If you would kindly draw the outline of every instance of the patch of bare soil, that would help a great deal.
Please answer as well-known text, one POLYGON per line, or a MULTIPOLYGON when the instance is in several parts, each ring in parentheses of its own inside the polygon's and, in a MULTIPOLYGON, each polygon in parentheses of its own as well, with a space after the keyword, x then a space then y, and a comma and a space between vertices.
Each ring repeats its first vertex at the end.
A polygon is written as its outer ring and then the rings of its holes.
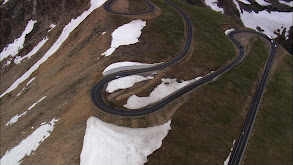
POLYGON ((129 4, 128 0, 116 0, 114 4, 112 5, 112 9, 115 11, 123 13, 127 13, 129 12, 128 7, 129 9, 129 4))
MULTIPOLYGON (((20 142, 31 134, 44 122, 49 122, 55 117, 59 119, 55 126, 54 130, 48 138, 42 142, 34 154, 24 158, 22 164, 79 164, 80 160, 79 156, 82 148, 87 119, 91 116, 95 116, 100 118, 105 121, 111 122, 115 124, 133 127, 146 127, 167 122, 176 110, 176 106, 169 108, 167 114, 163 111, 152 114, 154 116, 144 116, 134 119, 122 118, 104 113, 94 106, 90 98, 90 91, 92 87, 98 80, 102 78, 102 72, 109 64, 119 61, 158 62, 162 62, 152 58, 153 54, 146 54, 150 52, 144 50, 152 47, 155 51, 162 48, 166 44, 153 45, 153 41, 157 41, 159 36, 154 36, 149 28, 145 26, 143 34, 140 38, 140 43, 126 47, 121 47, 116 50, 111 57, 105 57, 100 55, 109 48, 111 41, 111 33, 120 25, 130 22, 134 18, 130 17, 120 17, 105 12, 101 6, 100 8, 94 11, 72 32, 68 38, 54 54, 44 63, 24 82, 19 85, 15 90, 1 98, 1 133, 0 137, 1 143, 0 155, 2 158, 5 152, 18 145, 20 142), (25 111, 34 103, 44 96, 48 96, 23 116, 15 123, 9 126, 4 126, 12 117, 25 111), (32 77, 36 77, 34 81, 22 92, 20 96, 16 96, 26 85, 26 84, 32 77), (128 55, 123 55, 126 51, 128 55)), ((11 65, 1 73, 1 93, 38 61, 53 44, 61 34, 63 27, 70 21, 72 14, 67 17, 57 19, 59 22, 52 32, 47 33, 48 27, 52 22, 48 20, 39 21, 40 25, 28 40, 32 46, 25 45, 24 51, 20 55, 24 55, 32 49, 34 45, 47 35, 49 39, 39 52, 29 59, 18 65, 11 65)), ((161 11, 156 7, 155 12, 141 16, 132 16, 141 19, 151 19, 160 15, 161 11)), ((119 10, 124 10, 127 6, 119 6, 119 10)), ((167 59, 167 56, 161 55, 161 59, 167 59)), ((83 7, 84 11, 88 7, 83 7)))
MULTIPOLYGON (((103 57, 98 60, 99 56, 110 46, 111 33, 116 27, 111 17, 101 8, 96 10, 72 32, 68 39, 64 42, 60 49, 45 62, 39 68, 27 81, 23 83, 16 89, 1 99, 1 158, 5 152, 18 144, 40 126, 41 123, 50 121, 55 117, 59 119, 51 136, 44 141, 34 153, 29 157, 24 158, 23 164, 79 164, 79 157, 83 142, 83 138, 86 126, 86 122, 89 117, 94 115, 97 109, 93 104, 90 98, 90 89, 101 76, 101 72, 112 59, 103 57), (44 96, 48 96, 35 107, 29 111, 15 123, 9 126, 4 126, 12 117, 25 111, 34 103, 44 96), (15 96, 25 85, 28 80, 34 76, 37 77, 20 96, 15 96), (106 34, 102 35, 105 30, 106 34)), ((56 40, 62 30, 62 27, 56 27, 56 36, 50 35, 51 39, 32 61, 28 60, 25 63, 19 64, 18 69, 22 68, 29 68, 33 65, 33 61, 37 61, 56 40)), ((22 69, 18 75, 14 73, 17 69, 11 69, 1 76, 1 84, 8 84, 0 87, 2 91, 14 81, 3 80, 3 77, 15 79, 23 74, 28 69, 22 69)))

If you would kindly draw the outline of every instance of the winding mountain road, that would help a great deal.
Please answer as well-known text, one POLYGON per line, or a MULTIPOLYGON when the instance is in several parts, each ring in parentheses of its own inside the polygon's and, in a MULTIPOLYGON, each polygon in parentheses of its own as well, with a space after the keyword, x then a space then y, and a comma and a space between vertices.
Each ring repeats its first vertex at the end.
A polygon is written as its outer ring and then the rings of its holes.
POLYGON ((253 126, 256 116, 265 88, 266 83, 276 54, 277 49, 277 45, 274 40, 272 40, 266 36, 262 34, 255 32, 254 33, 263 37, 269 41, 271 46, 271 51, 264 70, 259 84, 256 91, 249 110, 247 115, 240 135, 232 153, 232 155, 229 162, 229 165, 238 165, 241 161, 249 136, 253 127, 253 126))
MULTIPOLYGON (((193 35, 192 23, 188 16, 178 7, 174 4, 168 0, 165 0, 168 4, 172 6, 182 17, 185 24, 185 34, 186 38, 185 42, 184 47, 180 54, 173 59, 165 63, 152 67, 140 69, 123 71, 114 73, 106 76, 96 84, 94 86, 91 91, 91 98, 96 107, 105 112, 116 115, 125 116, 140 116, 144 115, 149 114, 158 110, 163 107, 170 102, 184 94, 198 87, 211 81, 215 78, 228 71, 242 61, 245 56, 245 51, 243 47, 234 37, 236 34, 243 33, 251 33, 259 36, 264 38, 270 42, 271 48, 270 54, 265 67, 262 77, 255 94, 248 113, 240 135, 235 147, 232 153, 229 163, 231 165, 236 165, 240 163, 249 135, 251 131, 260 102, 262 97, 268 76, 273 63, 277 48, 276 42, 265 35, 264 34, 253 31, 236 30, 229 33, 228 36, 231 41, 236 45, 239 50, 239 55, 230 63, 218 70, 191 84, 173 93, 164 99, 156 103, 146 107, 139 109, 135 110, 131 110, 121 109, 107 105, 104 101, 102 97, 102 92, 108 83, 118 77, 123 77, 141 73, 146 72, 151 72, 161 70, 170 66, 177 62, 187 55, 190 49, 193 35)), ((109 0, 104 6, 105 10, 109 12, 114 14, 125 15, 132 15, 143 14, 154 11, 154 6, 147 0, 143 0, 149 8, 145 11, 137 13, 121 13, 113 11, 111 7, 115 0, 109 0)))

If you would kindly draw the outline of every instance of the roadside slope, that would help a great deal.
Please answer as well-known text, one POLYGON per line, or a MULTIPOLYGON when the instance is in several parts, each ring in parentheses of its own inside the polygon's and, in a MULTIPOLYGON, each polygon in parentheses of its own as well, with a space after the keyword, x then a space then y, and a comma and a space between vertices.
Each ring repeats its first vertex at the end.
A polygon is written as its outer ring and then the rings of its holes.
POLYGON ((284 58, 281 62, 280 67, 278 67, 267 86, 267 89, 264 95, 262 104, 260 107, 258 115, 255 122, 255 126, 251 137, 247 147, 247 151, 244 157, 244 164, 265 164, 269 165, 278 164, 292 164, 293 160, 292 159, 292 55, 288 54, 284 58))

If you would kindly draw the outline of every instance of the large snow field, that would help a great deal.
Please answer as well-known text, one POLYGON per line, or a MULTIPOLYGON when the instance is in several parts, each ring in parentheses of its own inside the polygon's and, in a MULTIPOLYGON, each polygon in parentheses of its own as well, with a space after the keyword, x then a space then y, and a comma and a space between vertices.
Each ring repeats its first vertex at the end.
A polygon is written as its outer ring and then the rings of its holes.
POLYGON ((44 63, 47 59, 57 51, 65 40, 69 37, 70 33, 89 15, 91 14, 91 12, 98 8, 106 2, 106 0, 91 0, 91 6, 88 10, 84 12, 78 17, 74 19, 72 19, 70 23, 69 23, 64 27, 62 32, 59 37, 56 41, 44 55, 41 59, 36 62, 30 69, 14 82, 5 92, 1 94, 0 98, 1 98, 8 93, 9 93, 13 90, 18 87, 18 85, 24 81, 28 78, 29 78, 32 73, 37 70, 40 65, 44 63))
POLYGON ((18 114, 11 118, 6 124, 6 126, 8 126, 18 121, 19 118, 23 116, 28 112, 26 111, 29 111, 44 99, 48 96, 45 96, 43 97, 29 107, 27 110, 20 114, 18 114))
POLYGON ((107 67, 106 68, 103 72, 102 74, 105 76, 106 75, 107 75, 117 72, 126 70, 135 69, 150 67, 160 64, 162 63, 147 64, 149 63, 143 63, 135 62, 125 61, 123 62, 117 62, 112 64, 107 67))
MULTIPOLYGON (((15 39, 13 43, 7 44, 9 45, 5 47, 0 54, 0 62, 4 59, 10 56, 13 57, 18 54, 18 53, 23 47, 23 45, 25 41, 25 36, 30 33, 33 29, 34 25, 37 21, 33 20, 30 20, 27 24, 25 29, 22 33, 22 34, 19 38, 15 39)), ((6 3, 6 2, 7 1, 3 2, 6 3)))
MULTIPOLYGON (((245 27, 247 27, 253 29, 257 31, 257 27, 259 27, 265 31, 261 32, 272 38, 276 38, 279 36, 276 34, 281 34, 285 33, 286 40, 287 38, 288 40, 290 27, 293 25, 293 20, 292 18, 293 12, 279 12, 275 11, 269 12, 266 10, 260 11, 257 13, 253 11, 251 12, 246 11, 241 9, 237 0, 233 0, 234 3, 239 11, 240 15, 240 19, 241 19, 245 27), (280 32, 277 31, 279 30, 280 32)), ((221 11, 222 9, 217 6, 217 0, 205 0, 205 3, 209 6, 215 11, 221 11)), ((271 4, 263 0, 257 0, 257 2, 261 5, 266 6, 271 5, 271 4)), ((238 0, 246 4, 250 4, 250 2, 246 0, 238 0)))
POLYGON ((150 94, 148 97, 139 97, 135 95, 133 95, 127 100, 127 104, 124 105, 125 108, 130 109, 137 109, 142 108, 157 102, 161 100, 179 89, 184 87, 189 84, 198 80, 202 78, 201 76, 191 80, 178 82, 177 83, 176 79, 169 79, 163 78, 161 79, 162 83, 157 86, 150 94))
POLYGON ((10 150, 8 151, 6 151, 5 155, 1 158, 0 163, 2 165, 19 165, 22 161, 22 160, 25 156, 29 156, 34 153, 34 152, 43 141, 50 136, 50 133, 54 130, 54 126, 58 119, 54 118, 49 122, 48 123, 44 122, 43 122, 40 127, 36 129, 33 133, 26 138, 22 140, 19 144, 10 150))
POLYGON ((222 8, 217 5, 218 1, 219 0, 205 0, 205 4, 211 8, 213 10, 219 12, 224 13, 224 12, 223 8, 222 8))
POLYGON ((80 165, 142 165, 147 162, 147 156, 151 154, 156 150, 160 148, 162 144, 162 140, 166 137, 170 129, 171 119, 166 123, 162 125, 155 126, 146 128, 131 128, 119 126, 104 122, 99 119, 95 117, 90 117, 87 122, 87 126, 84 138, 82 151, 80 157, 80 165))
POLYGON ((141 31, 146 24, 146 21, 138 20, 134 20, 130 22, 121 26, 114 30, 114 32, 110 35, 112 35, 112 39, 110 48, 103 53, 102 54, 102 55, 107 56, 111 55, 116 49, 117 48, 122 45, 127 45, 134 44, 140 41, 137 39, 139 38, 142 32, 141 31))
POLYGON ((285 32, 285 36, 288 40, 290 27, 291 27, 293 22, 292 19, 293 12, 278 12, 274 11, 270 12, 269 12, 265 10, 261 11, 257 12, 259 13, 243 11, 244 12, 240 13, 240 17, 242 21, 245 26, 252 29, 257 30, 257 27, 259 27, 265 31, 263 33, 273 38, 277 38, 279 36, 273 32, 277 32, 277 34, 282 34, 284 30, 285 32), (276 31, 280 29, 280 33, 276 31))
POLYGON ((122 77, 111 81, 111 82, 108 83, 106 90, 106 92, 111 93, 112 93, 117 90, 122 89, 126 89, 132 87, 135 83, 151 79, 155 78, 154 77, 148 76, 146 77, 138 75, 132 75, 130 76, 122 77))
POLYGON ((263 33, 272 38, 275 38, 279 36, 274 33, 275 32, 278 34, 283 34, 283 31, 285 31, 285 36, 287 40, 289 36, 289 30, 293 23, 292 16, 293 12, 279 12, 275 11, 269 12, 266 10, 260 11, 257 13, 253 11, 251 12, 246 11, 241 9, 237 1, 233 0, 234 3, 239 11, 240 15, 240 19, 241 19, 245 27, 247 27, 253 29, 257 31, 257 27, 259 27, 264 30, 263 33), (280 32, 276 31, 280 30, 280 32))

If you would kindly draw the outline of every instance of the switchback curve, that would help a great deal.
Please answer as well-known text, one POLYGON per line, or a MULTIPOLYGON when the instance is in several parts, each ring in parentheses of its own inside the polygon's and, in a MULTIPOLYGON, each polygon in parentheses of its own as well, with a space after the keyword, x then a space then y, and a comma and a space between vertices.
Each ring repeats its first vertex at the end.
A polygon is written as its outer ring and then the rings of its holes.
MULTIPOLYGON (((229 70, 240 62, 244 57, 245 52, 243 47, 234 37, 235 34, 242 33, 251 33, 256 34, 270 41, 272 40, 265 35, 254 31, 232 31, 228 36, 232 42, 236 45, 239 50, 239 56, 230 63, 218 70, 195 82, 173 93, 169 96, 162 100, 156 103, 146 107, 139 109, 135 110, 131 110, 121 109, 107 105, 102 98, 102 91, 105 86, 111 81, 119 77, 123 77, 141 73, 146 72, 151 72, 161 70, 168 67, 173 64, 185 57, 189 50, 191 46, 192 39, 193 33, 191 20, 189 18, 182 10, 170 1, 166 0, 166 2, 174 8, 182 17, 185 23, 185 29, 186 39, 183 50, 180 53, 180 54, 173 59, 165 63, 152 67, 141 69, 123 71, 114 73, 104 77, 104 78, 94 85, 91 91, 91 98, 96 107, 97 107, 103 111, 111 114, 123 116, 140 116, 149 114, 156 111, 164 106, 173 100, 177 98, 191 90, 204 84, 211 81, 225 72, 229 70)), ((104 7, 112 13, 119 14, 121 13, 112 11, 110 7, 115 0, 110 0, 104 7)), ((272 47, 271 53, 275 48, 275 44, 271 41, 272 47)))
POLYGON ((114 12, 111 8, 113 4, 116 0, 111 0, 107 1, 104 5, 104 8, 107 12, 119 15, 139 15, 149 13, 153 11, 155 7, 154 6, 149 0, 143 0, 144 2, 148 7, 148 9, 144 11, 135 13, 123 13, 115 11, 114 12))

